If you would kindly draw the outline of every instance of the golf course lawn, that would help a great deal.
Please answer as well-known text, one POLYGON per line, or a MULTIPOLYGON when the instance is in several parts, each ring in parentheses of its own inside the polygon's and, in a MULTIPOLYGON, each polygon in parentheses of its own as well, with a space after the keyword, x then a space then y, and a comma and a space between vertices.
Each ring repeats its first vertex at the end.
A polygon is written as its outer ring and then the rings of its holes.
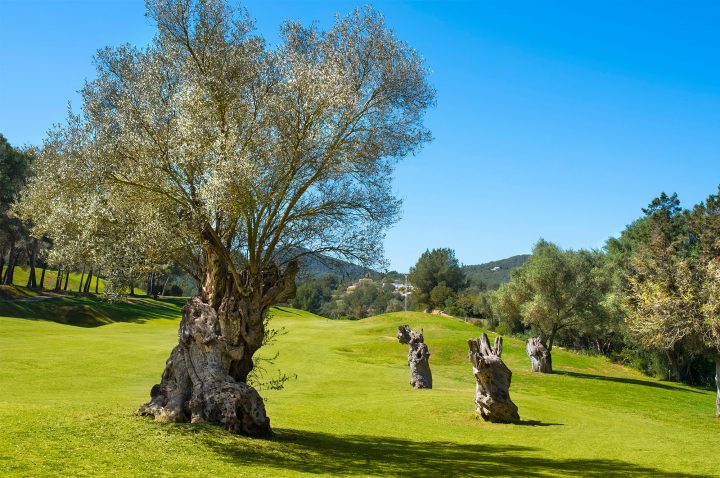
POLYGON ((0 303, 0 476, 253 476, 342 475, 423 477, 449 476, 720 476, 720 421, 714 417, 714 391, 657 381, 601 358, 556 350, 553 354, 555 375, 533 374, 521 340, 506 338, 503 358, 513 372, 511 394, 523 421, 517 425, 489 424, 475 418, 473 398, 475 384, 467 357, 467 339, 481 334, 481 329, 456 319, 412 312, 387 314, 358 321, 332 321, 295 309, 280 308, 273 310, 272 327, 287 329, 262 355, 281 354, 268 373, 280 370, 296 377, 281 391, 262 391, 276 437, 267 441, 236 436, 212 426, 162 423, 134 415, 139 405, 148 399, 151 386, 159 381, 164 363, 176 341, 182 300, 154 301, 147 299, 119 305, 82 297, 23 304, 22 314, 11 302, 0 303), (415 390, 410 388, 405 346, 396 341, 397 326, 406 323, 423 331, 432 356, 433 390, 415 390), (78 321, 73 321, 72 301, 77 301, 78 321), (53 317, 53 307, 62 305, 62 313, 53 317))

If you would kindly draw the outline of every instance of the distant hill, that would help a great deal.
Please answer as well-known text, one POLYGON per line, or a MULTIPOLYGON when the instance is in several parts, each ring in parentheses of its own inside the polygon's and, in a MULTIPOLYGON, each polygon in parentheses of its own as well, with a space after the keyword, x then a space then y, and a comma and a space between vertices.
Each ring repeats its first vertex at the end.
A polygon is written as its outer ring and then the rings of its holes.
POLYGON ((508 258, 477 265, 466 265, 461 267, 472 284, 478 286, 483 284, 489 289, 495 289, 501 284, 510 281, 510 271, 525 264, 531 255, 526 254, 513 256, 508 258))
MULTIPOLYGON (((308 278, 329 275, 338 277, 341 281, 358 279, 367 275, 369 271, 371 276, 376 276, 378 273, 365 267, 335 258, 329 257, 325 255, 320 254, 303 256, 300 260, 300 269, 297 277, 300 282, 308 278)), ((193 295, 197 293, 197 285, 190 275, 182 271, 171 279, 170 284, 174 283, 180 286, 184 295, 193 295)))
POLYGON ((371 274, 375 272, 356 264, 323 255, 309 255, 301 257, 300 264, 300 270, 299 274, 300 278, 305 277, 317 277, 327 275, 333 275, 338 277, 342 280, 349 279, 356 279, 365 276, 369 271, 371 274))

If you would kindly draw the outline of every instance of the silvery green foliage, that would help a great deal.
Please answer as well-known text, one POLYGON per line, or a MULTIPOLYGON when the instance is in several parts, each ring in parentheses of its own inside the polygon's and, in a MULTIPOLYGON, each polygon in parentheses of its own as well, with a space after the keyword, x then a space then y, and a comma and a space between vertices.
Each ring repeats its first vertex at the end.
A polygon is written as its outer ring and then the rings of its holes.
POLYGON ((388 29, 381 15, 369 8, 339 18, 328 32, 289 21, 282 28, 282 42, 272 49, 253 32, 253 24, 245 12, 219 0, 166 0, 148 2, 148 15, 157 22, 157 35, 147 47, 124 46, 103 48, 96 55, 97 77, 84 86, 82 111, 52 131, 46 141, 22 208, 35 221, 36 232, 55 238, 57 263, 87 256, 109 270, 139 269, 173 259, 197 276, 203 270, 201 248, 209 245, 229 259, 234 273, 243 268, 254 273, 273 263, 283 263, 300 254, 325 253, 373 265, 381 258, 383 231, 398 218, 400 202, 393 196, 390 181, 395 161, 416 151, 431 135, 423 124, 423 114, 435 101, 423 59, 388 29))

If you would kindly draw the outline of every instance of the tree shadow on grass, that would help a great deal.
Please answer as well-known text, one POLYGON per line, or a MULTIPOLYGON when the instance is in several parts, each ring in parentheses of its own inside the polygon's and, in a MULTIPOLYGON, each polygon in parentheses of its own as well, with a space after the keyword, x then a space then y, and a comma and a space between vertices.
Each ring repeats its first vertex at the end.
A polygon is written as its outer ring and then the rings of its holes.
POLYGON ((141 299, 124 302, 109 302, 99 298, 89 297, 60 297, 56 299, 32 302, 10 301, 0 301, 0 316, 32 320, 40 320, 87 328, 92 328, 119 322, 143 323, 149 320, 158 319, 177 319, 180 315, 180 304, 185 299, 165 299, 161 300, 141 299))
MULTIPOLYGON (((198 435, 207 446, 229 462, 244 466, 261 466, 275 468, 279 477, 288 471, 313 474, 327 474, 333 476, 368 475, 413 478, 459 476, 549 476, 624 477, 629 475, 643 477, 697 477, 706 476, 686 473, 672 473, 619 460, 601 459, 553 459, 542 456, 543 450, 524 446, 483 444, 466 444, 438 441, 415 441, 390 437, 357 435, 339 435, 290 429, 276 429, 276 436, 269 440, 255 440, 215 433, 207 429, 198 435)), ((188 431, 187 427, 179 427, 175 429, 188 431)))
POLYGON ((520 426, 545 427, 552 426, 561 426, 564 424, 560 423, 548 423, 537 420, 521 420, 513 425, 520 426))
POLYGON ((702 391, 685 388, 647 380, 642 380, 629 378, 608 376, 599 375, 569 371, 554 371, 554 374, 586 379, 605 381, 635 385, 639 385, 668 390, 701 394, 703 393, 702 391))

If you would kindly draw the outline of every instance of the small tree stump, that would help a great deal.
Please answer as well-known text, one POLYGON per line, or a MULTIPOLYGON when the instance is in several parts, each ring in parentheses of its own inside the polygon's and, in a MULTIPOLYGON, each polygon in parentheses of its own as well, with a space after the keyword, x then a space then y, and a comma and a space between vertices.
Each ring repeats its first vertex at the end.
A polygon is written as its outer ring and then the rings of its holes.
POLYGON ((478 414, 486 421, 502 423, 515 423, 519 421, 518 407, 512 402, 509 395, 512 373, 500 358, 502 351, 502 337, 498 336, 495 341, 495 345, 491 348, 488 337, 484 332, 481 337, 469 340, 469 358, 472 365, 476 383, 475 401, 478 414))
POLYGON ((552 373, 552 360, 550 351, 540 337, 528 338, 526 344, 526 350, 528 355, 531 359, 533 372, 548 373, 552 373))
POLYGON ((398 326, 398 331, 397 338, 400 343, 407 344, 409 348, 408 355, 408 362, 411 377, 410 384, 415 388, 423 388, 432 389, 432 376, 429 364, 429 359, 430 355, 428 347, 424 342, 423 334, 415 332, 407 325, 398 326))

